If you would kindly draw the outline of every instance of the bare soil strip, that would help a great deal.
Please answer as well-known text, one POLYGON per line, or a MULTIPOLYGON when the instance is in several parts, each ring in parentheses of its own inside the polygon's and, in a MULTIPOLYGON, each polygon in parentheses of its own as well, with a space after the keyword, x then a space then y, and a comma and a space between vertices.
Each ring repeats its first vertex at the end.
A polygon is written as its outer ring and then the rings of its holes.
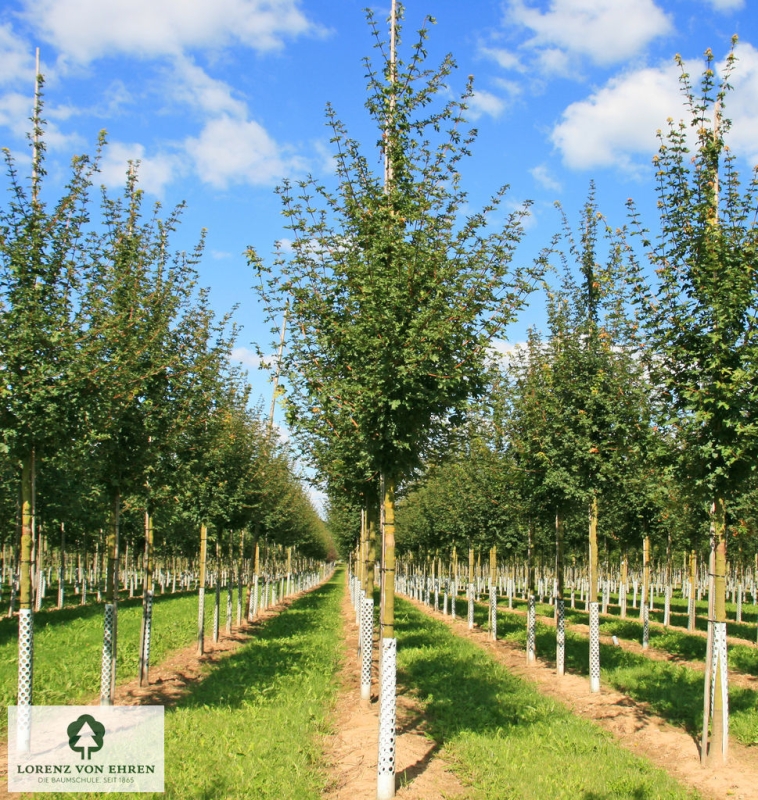
POLYGON ((472 632, 468 630, 467 620, 443 615, 413 600, 408 600, 420 610, 444 622, 458 634, 469 638, 514 674, 533 682, 541 692, 565 704, 572 712, 594 721, 614 735, 621 745, 637 755, 644 757, 683 783, 696 789, 706 797, 721 800, 728 797, 737 800, 758 800, 758 753, 756 748, 748 748, 730 740, 728 765, 701 766, 698 743, 687 733, 671 725, 650 711, 647 705, 603 685, 600 694, 590 694, 588 678, 567 674, 559 678, 554 668, 540 661, 532 667, 527 667, 525 651, 519 645, 507 640, 491 641, 488 633, 477 626, 472 632))
MULTIPOLYGON (((653 660, 666 661, 704 673, 706 668, 704 662, 691 661, 651 646, 646 651, 638 641, 619 638, 617 646, 621 649, 645 656, 653 660)), ((730 668, 728 677, 729 685, 758 691, 758 677, 737 671, 730 668)), ((566 622, 566 631, 572 630, 589 638, 589 625, 581 623, 570 623, 566 622)), ((546 625, 554 627, 556 623, 554 617, 550 616, 537 615, 536 619, 546 625)), ((614 645, 612 635, 600 634, 600 640, 603 644, 614 645)), ((499 606, 499 610, 520 615, 526 618, 526 612, 521 609, 504 609, 499 606)), ((663 630, 690 633, 679 628, 666 628, 662 625, 657 625, 663 630)), ((740 639, 734 639, 734 644, 747 644, 753 646, 750 642, 740 639)), ((601 617, 601 624, 605 618, 601 617)))
MULTIPOLYGON (((187 695, 193 686, 203 679, 213 666, 229 656, 252 638, 265 622, 285 609, 306 592, 301 592, 286 598, 277 604, 259 612, 257 618, 251 623, 243 620, 241 627, 233 630, 232 635, 227 635, 224 630, 220 630, 218 642, 214 643, 212 637, 206 637, 204 654, 198 658, 196 643, 174 653, 158 665, 150 669, 149 685, 140 687, 138 678, 116 687, 115 705, 174 705, 187 695)), ((6 741, 0 741, 0 798, 20 798, 28 795, 7 792, 8 749, 6 741)), ((78 703, 84 705, 99 705, 99 696, 78 703)))
MULTIPOLYGON (((374 800, 376 793, 378 746, 377 647, 377 636, 374 643, 374 661, 373 694, 370 706, 362 705, 360 699, 360 664, 357 653, 358 643, 358 627, 355 622, 355 612, 346 591, 342 608, 345 636, 345 660, 340 678, 341 686, 334 713, 334 734, 326 737, 325 750, 332 779, 324 800, 374 800)), ((438 745, 426 736, 422 708, 409 689, 399 684, 397 702, 397 730, 396 759, 397 797, 401 800, 464 800, 467 790, 449 769, 449 765, 439 751, 438 745)))

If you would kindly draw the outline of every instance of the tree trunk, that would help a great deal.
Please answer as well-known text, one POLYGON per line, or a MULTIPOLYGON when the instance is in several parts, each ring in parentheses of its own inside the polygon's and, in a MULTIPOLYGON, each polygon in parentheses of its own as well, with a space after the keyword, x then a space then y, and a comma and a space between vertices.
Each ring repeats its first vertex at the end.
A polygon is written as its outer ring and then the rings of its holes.
POLYGON ((33 703, 33 620, 32 597, 32 543, 34 531, 34 493, 35 459, 34 449, 30 449, 23 459, 21 474, 20 509, 19 574, 18 662, 18 691, 17 702, 18 708, 17 745, 19 752, 29 752, 31 731, 31 707, 33 703))
POLYGON ((384 509, 383 542, 384 560, 382 580, 383 592, 382 590, 383 599, 381 621, 381 638, 386 639, 394 639, 394 597, 395 575, 395 480, 385 475, 384 482, 383 503, 384 509))
POLYGON ((152 629, 153 576, 154 544, 154 537, 153 516, 146 509, 144 523, 145 529, 144 577, 143 586, 143 612, 141 632, 139 681, 141 686, 149 682, 149 666, 150 646, 152 629))
POLYGON ((689 606, 688 629, 691 633, 696 631, 696 605, 697 591, 696 587, 697 581, 697 553, 694 547, 691 551, 689 559, 689 606))
POLYGON ((106 540, 107 555, 106 598, 101 679, 101 705, 112 705, 115 691, 117 660, 117 619, 119 580, 118 572, 119 562, 120 495, 120 491, 116 489, 111 500, 111 517, 106 540))
POLYGON ((198 623, 197 650, 198 655, 203 655, 204 651, 204 624, 206 565, 207 557, 207 526, 201 523, 200 530, 200 552, 199 575, 199 590, 198 623))
POLYGON ((598 592, 598 547, 597 536, 598 514, 598 500, 596 495, 593 495, 589 508, 589 556, 590 560, 589 571, 589 585, 587 603, 592 602, 597 602, 598 592))
POLYGON ((726 502, 724 497, 718 496, 713 504, 714 552, 712 615, 714 625, 713 644, 713 663, 714 667, 712 679, 713 694, 712 699, 713 716, 712 721, 712 734, 709 755, 715 761, 726 761, 728 749, 728 704, 723 701, 727 694, 726 643, 726 502))

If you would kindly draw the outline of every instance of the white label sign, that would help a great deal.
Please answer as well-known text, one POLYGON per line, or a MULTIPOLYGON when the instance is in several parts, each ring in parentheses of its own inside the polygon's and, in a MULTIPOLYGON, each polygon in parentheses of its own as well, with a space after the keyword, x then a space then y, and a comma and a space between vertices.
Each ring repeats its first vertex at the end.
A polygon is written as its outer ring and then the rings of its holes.
POLYGON ((8 791, 17 792, 164 792, 164 706, 10 706, 8 710, 8 791))

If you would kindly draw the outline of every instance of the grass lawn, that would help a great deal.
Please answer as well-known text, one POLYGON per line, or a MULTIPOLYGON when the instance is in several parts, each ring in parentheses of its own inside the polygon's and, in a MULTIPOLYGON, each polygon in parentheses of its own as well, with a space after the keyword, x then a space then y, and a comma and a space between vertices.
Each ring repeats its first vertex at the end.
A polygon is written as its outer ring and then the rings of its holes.
MULTIPOLYGON (((633 653, 614 646, 600 643, 601 677, 606 683, 638 701, 649 703, 652 710, 670 722, 683 727, 692 734, 699 734, 702 724, 703 694, 703 674, 691 668, 673 663, 652 660, 641 654, 633 653)), ((730 686, 729 695, 730 717, 730 733, 744 745, 758 744, 758 692, 730 686)), ((577 674, 589 675, 589 648, 588 637, 572 631, 566 631, 566 669, 577 674)), ((498 636, 517 642, 526 647, 525 616, 505 611, 498 611, 498 636)), ((555 629, 538 621, 536 643, 538 657, 550 663, 554 662, 556 646, 555 629)), ((482 603, 475 606, 475 621, 484 628, 488 623, 488 610, 482 603)))
MULTIPOLYGON (((245 798, 280 800, 317 800, 327 781, 321 763, 321 734, 328 730, 330 712, 337 685, 334 677, 340 666, 342 639, 340 608, 344 582, 341 570, 330 581, 294 602, 290 607, 265 622, 256 636, 214 667, 176 707, 166 709, 165 728, 166 793, 142 796, 175 800, 235 800, 245 798)), ((100 794, 79 794, 83 798, 105 797, 100 794)), ((34 798, 55 796, 37 793, 34 798)))
POLYGON ((444 754, 464 780, 472 786, 470 800, 535 800, 545 798, 584 800, 694 798, 700 795, 680 785, 667 774, 618 746, 612 736, 593 724, 574 716, 560 704, 543 696, 528 683, 512 675, 479 647, 452 632, 446 625, 416 610, 409 602, 396 599, 399 678, 414 689, 422 703, 429 723, 429 735, 444 747, 444 754))

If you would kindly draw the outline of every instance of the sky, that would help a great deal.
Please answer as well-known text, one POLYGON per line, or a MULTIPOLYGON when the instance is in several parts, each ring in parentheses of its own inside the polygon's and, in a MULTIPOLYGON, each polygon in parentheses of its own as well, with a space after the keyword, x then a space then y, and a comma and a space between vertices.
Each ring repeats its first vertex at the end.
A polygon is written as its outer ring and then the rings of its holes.
MULTIPOLYGON (((140 184, 149 200, 168 210, 183 200, 187 206, 173 245, 191 250, 203 229, 208 230, 205 255, 199 269, 201 285, 210 287, 212 305, 221 315, 236 306, 235 318, 242 329, 234 357, 249 368, 254 398, 268 408, 272 391, 266 374, 257 369, 256 343, 271 353, 269 328, 253 287, 255 277, 244 256, 248 245, 270 260, 274 241, 288 238, 275 189, 285 176, 296 180, 309 174, 328 182, 334 171, 324 109, 330 102, 352 136, 365 143, 369 155, 377 138, 364 109, 366 79, 362 59, 375 53, 364 11, 366 0, 4 0, 0 6, 0 144, 16 155, 22 175, 29 167, 28 131, 34 85, 34 52, 39 46, 45 82, 49 197, 61 190, 72 155, 93 152, 100 129, 108 131, 100 179, 113 193, 123 187, 129 159, 139 159, 140 184)), ((472 211, 482 206, 502 184, 509 184, 508 208, 532 201, 526 233, 515 259, 528 262, 561 226, 556 200, 575 224, 593 180, 600 209, 614 227, 626 223, 626 198, 634 198, 650 226, 655 224, 654 172, 650 162, 657 148, 656 131, 685 115, 674 56, 681 54, 693 79, 701 73, 707 47, 722 64, 734 33, 740 38, 726 113, 733 121, 729 142, 745 174, 758 162, 758 0, 406 0, 404 46, 409 46, 428 13, 435 17, 428 44, 430 62, 436 64, 450 51, 458 64, 446 91, 460 92, 472 74, 476 91, 468 114, 480 134, 461 170, 472 211)), ((536 299, 508 332, 509 342, 523 341, 528 326, 543 323, 542 305, 536 299)), ((383 26, 389 12, 388 0, 371 8, 383 26)))

